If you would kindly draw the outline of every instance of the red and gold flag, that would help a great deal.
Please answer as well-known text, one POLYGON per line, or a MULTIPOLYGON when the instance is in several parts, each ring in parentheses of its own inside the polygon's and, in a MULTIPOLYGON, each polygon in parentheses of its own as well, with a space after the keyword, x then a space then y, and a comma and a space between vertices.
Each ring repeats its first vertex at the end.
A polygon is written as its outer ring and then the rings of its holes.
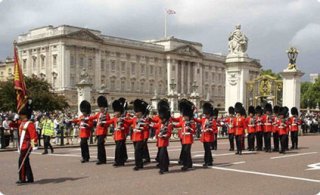
POLYGON ((14 87, 16 91, 17 108, 18 114, 22 108, 23 108, 27 101, 27 96, 26 87, 22 71, 19 61, 18 52, 17 53, 17 49, 14 45, 14 87))

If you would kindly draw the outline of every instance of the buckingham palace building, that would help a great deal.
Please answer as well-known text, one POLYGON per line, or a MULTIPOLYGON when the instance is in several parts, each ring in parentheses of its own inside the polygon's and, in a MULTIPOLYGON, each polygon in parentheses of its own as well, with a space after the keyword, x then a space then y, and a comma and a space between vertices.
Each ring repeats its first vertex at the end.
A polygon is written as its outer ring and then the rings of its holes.
POLYGON ((196 87, 200 101, 211 101, 215 107, 224 108, 225 88, 225 56, 211 53, 203 52, 201 43, 178 39, 174 37, 170 37, 158 40, 139 41, 104 35, 100 31, 96 30, 65 25, 55 27, 49 26, 32 29, 27 33, 19 36, 17 42, 18 51, 23 72, 28 76, 36 76, 44 79, 51 83, 55 92, 66 96, 71 106, 77 105, 77 85, 80 81, 81 72, 85 70, 92 85, 92 101, 93 105, 100 92, 104 91, 109 101, 123 96, 129 101, 139 98, 149 101, 156 94, 161 98, 168 97, 173 83, 179 98, 188 97, 196 87))

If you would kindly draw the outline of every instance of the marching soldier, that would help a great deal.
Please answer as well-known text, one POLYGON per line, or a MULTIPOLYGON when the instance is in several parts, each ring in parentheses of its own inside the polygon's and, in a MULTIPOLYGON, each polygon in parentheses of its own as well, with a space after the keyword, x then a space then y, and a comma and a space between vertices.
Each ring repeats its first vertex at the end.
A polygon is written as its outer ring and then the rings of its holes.
POLYGON ((148 104, 144 101, 139 99, 136 99, 133 103, 133 104, 135 115, 134 119, 128 120, 128 124, 132 126, 133 130, 131 138, 133 142, 135 150, 135 165, 134 170, 136 171, 143 168, 143 162, 144 142, 144 131, 148 131, 148 124, 146 118, 148 104))
POLYGON ((280 107, 276 105, 273 110, 274 110, 273 123, 273 139, 274 147, 273 151, 278 152, 279 150, 279 131, 277 121, 279 116, 277 115, 279 115, 279 111, 280 107))
POLYGON ((79 136, 81 140, 80 142, 81 152, 82 158, 81 163, 84 163, 89 162, 90 156, 89 151, 88 140, 90 136, 93 125, 92 120, 89 120, 89 118, 91 111, 91 106, 89 102, 85 100, 83 100, 80 104, 80 110, 82 113, 82 114, 78 119, 74 119, 73 122, 79 124, 79 132, 80 130, 79 136))
POLYGON ((54 135, 54 124, 50 117, 49 113, 48 112, 45 116, 44 114, 44 118, 41 123, 42 125, 43 130, 44 147, 44 152, 41 154, 48 154, 48 147, 50 147, 52 153, 54 152, 53 148, 50 142, 51 137, 54 135))
POLYGON ((98 160, 96 164, 98 165, 105 164, 107 159, 106 160, 105 142, 105 138, 107 134, 108 126, 110 125, 106 124, 106 121, 110 120, 109 112, 108 114, 107 112, 108 104, 107 99, 103 96, 99 96, 97 100, 97 103, 100 110, 101 111, 94 115, 89 117, 89 119, 90 121, 95 120, 97 120, 96 131, 97 141, 98 139, 97 148, 98 151, 97 156, 98 160))
POLYGON ((248 138, 248 149, 249 151, 253 151, 255 150, 254 146, 255 138, 255 130, 256 132, 255 123, 256 123, 255 116, 255 108, 253 106, 249 106, 249 111, 248 109, 249 115, 246 119, 246 126, 248 135, 247 140, 248 138))
POLYGON ((262 115, 261 117, 262 113, 262 108, 259 106, 257 106, 255 110, 256 114, 256 137, 257 147, 257 151, 262 151, 263 145, 263 130, 262 115))
POLYGON ((230 145, 230 147, 229 151, 234 151, 234 133, 235 133, 233 124, 234 116, 234 109, 232 106, 228 108, 228 111, 229 115, 225 120, 226 126, 227 124, 228 132, 228 137, 230 145))
POLYGON ((208 102, 207 102, 203 104, 203 111, 204 117, 201 119, 194 118, 195 122, 202 124, 201 125, 201 134, 200 141, 203 142, 203 146, 205 151, 204 159, 204 163, 203 166, 206 167, 214 165, 212 164, 213 160, 211 151, 210 147, 213 142, 215 138, 214 133, 214 129, 217 129, 216 125, 217 127, 216 121, 213 117, 214 111, 213 106, 208 102))
POLYGON ((176 127, 181 128, 182 148, 182 156, 183 166, 180 170, 186 171, 190 168, 192 168, 191 148, 193 141, 193 135, 195 132, 195 128, 196 128, 195 124, 193 120, 194 105, 189 101, 187 100, 182 100, 184 101, 180 101, 179 106, 181 114, 182 113, 184 120, 173 126, 176 127))
POLYGON ((169 146, 169 141, 172 131, 172 126, 170 118, 171 116, 169 103, 165 100, 161 100, 158 104, 158 107, 157 105, 160 120, 159 123, 158 123, 153 126, 157 129, 156 133, 157 141, 158 153, 159 167, 160 168, 159 173, 162 174, 169 171, 168 166, 169 168, 169 158, 167 148, 168 144, 169 146))
POLYGON ((129 126, 126 122, 126 116, 122 115, 124 114, 126 105, 124 105, 122 101, 118 100, 116 100, 112 103, 112 107, 114 112, 114 117, 111 119, 107 121, 107 125, 112 124, 114 128, 114 140, 116 144, 115 153, 115 163, 112 165, 116 167, 120 166, 124 166, 124 164, 126 160, 125 145, 126 135, 128 131, 129 126))
POLYGON ((235 129, 236 142, 237 152, 234 154, 237 154, 242 155, 242 138, 244 134, 244 130, 246 126, 245 122, 245 118, 243 116, 245 115, 245 111, 241 103, 237 102, 235 106, 235 110, 236 116, 233 120, 233 126, 235 129))
POLYGON ((212 143, 212 150, 217 150, 217 146, 219 145, 217 145, 218 131, 218 127, 221 126, 220 121, 219 119, 218 121, 218 118, 219 110, 215 108, 213 111, 213 117, 214 123, 213 121, 214 126, 213 124, 214 139, 212 143))
POLYGON ((272 108, 271 104, 267 103, 265 106, 265 113, 262 117, 262 121, 264 130, 264 135, 265 151, 267 152, 271 152, 271 134, 273 127, 272 123, 273 121, 272 112, 272 108))
POLYGON ((35 148, 35 144, 37 143, 37 136, 35 127, 34 123, 30 120, 32 113, 32 101, 28 100, 24 106, 20 111, 19 113, 18 113, 21 120, 21 123, 19 127, 19 136, 20 140, 19 145, 19 149, 20 153, 19 158, 19 180, 15 183, 19 184, 26 183, 33 183, 34 179, 31 167, 30 162, 29 156, 33 148, 35 148))
POLYGON ((291 137, 292 146, 291 149, 298 149, 298 138, 299 124, 300 126, 302 122, 301 121, 298 117, 298 109, 296 107, 292 107, 291 110, 291 114, 292 116, 288 119, 288 123, 290 131, 291 137))
POLYGON ((287 142, 288 132, 287 122, 286 117, 287 113, 287 109, 286 109, 283 107, 281 107, 280 110, 279 117, 277 121, 279 133, 281 146, 281 150, 278 152, 284 154, 287 149, 286 142, 287 142))

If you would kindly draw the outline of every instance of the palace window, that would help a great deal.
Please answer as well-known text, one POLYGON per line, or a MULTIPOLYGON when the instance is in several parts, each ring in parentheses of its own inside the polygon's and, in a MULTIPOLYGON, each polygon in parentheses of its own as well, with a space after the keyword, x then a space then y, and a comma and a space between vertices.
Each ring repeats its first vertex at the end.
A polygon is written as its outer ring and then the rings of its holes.
POLYGON ((113 80, 111 80, 110 85, 110 90, 113 91, 115 90, 115 81, 113 80))
POLYGON ((123 79, 121 82, 121 86, 120 89, 121 87, 121 92, 125 92, 125 81, 123 79))
POLYGON ((70 66, 72 66, 72 68, 75 64, 75 58, 72 54, 70 57, 70 66))
POLYGON ((27 59, 23 59, 23 69, 26 70, 27 63, 27 59))
POLYGON ((209 72, 205 72, 205 81, 208 82, 208 77, 209 79, 208 73, 209 72))
POLYGON ((93 59, 91 58, 89 58, 88 63, 88 67, 91 68, 92 68, 93 63, 93 59))
POLYGON ((144 64, 141 64, 141 74, 144 74, 145 72, 145 68, 144 64))
POLYGON ((115 61, 113 59, 111 62, 111 71, 115 71, 115 61))
POLYGON ((57 64, 57 55, 53 55, 53 66, 56 66, 57 64))
POLYGON ((149 93, 153 93, 153 83, 150 83, 149 89, 149 93))
POLYGON ((125 62, 121 62, 121 72, 125 72, 126 67, 126 63, 125 62))
POLYGON ((101 66, 100 64, 101 68, 101 71, 104 71, 105 67, 105 63, 104 59, 101 59, 101 66))
POLYGON ((159 67, 159 75, 162 75, 162 67, 159 67))
POLYGON ((153 74, 153 66, 150 66, 150 74, 153 74))
POLYGON ((131 83, 131 92, 135 92, 135 82, 133 80, 131 83))
POLYGON ((131 74, 135 75, 135 63, 131 63, 131 74))
POLYGON ((81 69, 84 65, 84 57, 80 57, 79 64, 79 65, 81 69))
POLYGON ((36 67, 37 59, 38 58, 34 56, 32 57, 33 59, 33 69, 37 68, 36 67))
POLYGON ((143 93, 144 91, 144 82, 141 82, 140 87, 140 92, 143 93))
POLYGON ((45 64, 45 56, 43 54, 41 57, 41 68, 44 68, 45 64))

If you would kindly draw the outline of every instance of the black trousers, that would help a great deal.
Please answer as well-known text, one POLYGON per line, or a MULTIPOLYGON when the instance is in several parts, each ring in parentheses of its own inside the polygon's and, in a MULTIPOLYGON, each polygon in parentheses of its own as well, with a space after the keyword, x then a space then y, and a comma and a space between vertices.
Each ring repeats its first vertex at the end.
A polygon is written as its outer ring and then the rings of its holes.
POLYGON ((81 138, 80 144, 81 150, 82 159, 85 160, 89 160, 90 158, 88 143, 88 138, 81 138))
POLYGON ((256 136, 257 146, 257 150, 260 151, 262 150, 263 146, 263 141, 262 137, 263 133, 262 131, 258 131, 260 132, 256 132, 256 136))
POLYGON ((282 135, 280 135, 281 149, 280 153, 281 152, 284 153, 287 149, 287 143, 288 135, 286 134, 282 135))
POLYGON ((291 135, 292 149, 297 149, 298 147, 298 131, 291 131, 291 135))
POLYGON ((143 144, 143 159, 150 161, 150 156, 148 148, 148 139, 144 139, 143 144))
POLYGON ((159 159, 160 149, 158 146, 158 149, 157 154, 155 159, 157 163, 158 162, 159 164, 159 159))
POLYGON ((230 145, 230 149, 233 150, 234 150, 234 134, 228 134, 229 141, 230 145))
POLYGON ((169 158, 168 154, 167 147, 163 147, 159 148, 159 166, 160 170, 164 171, 168 171, 169 162, 169 158))
POLYGON ((205 151, 204 158, 205 165, 206 164, 212 164, 213 160, 211 151, 210 146, 212 143, 213 142, 203 142, 203 146, 205 151))
POLYGON ((21 167, 19 174, 19 180, 23 182, 25 182, 27 178, 27 181, 32 182, 34 181, 34 179, 30 163, 30 158, 29 160, 30 151, 27 155, 27 149, 25 150, 21 150, 20 153, 18 165, 20 166, 17 168, 20 168, 21 167), (25 157, 25 160, 23 164, 23 166, 22 164, 22 162, 25 157), (22 168, 21 166, 22 165, 22 168))
POLYGON ((192 168, 192 164, 191 151, 191 145, 193 144, 183 144, 183 167, 188 168, 192 168))
POLYGON ((137 141, 139 142, 134 142, 135 154, 135 166, 139 168, 143 168, 143 151, 144 151, 143 149, 144 145, 143 141, 137 141))
POLYGON ((179 159, 179 164, 183 164, 184 156, 182 155, 184 155, 183 151, 184 149, 184 145, 182 143, 182 139, 180 139, 181 147, 181 149, 179 159))
POLYGON ((126 139, 124 140, 123 151, 122 150, 125 161, 126 162, 128 158, 127 150, 126 143, 126 139))
POLYGON ((236 135, 236 142, 237 152, 241 153, 242 151, 242 142, 243 138, 242 137, 244 136, 240 135, 236 135))
POLYGON ((116 140, 115 156, 115 163, 119 165, 124 165, 125 161, 126 161, 126 157, 124 152, 125 144, 125 140, 118 140, 117 142, 116 140))
POLYGON ((43 135, 44 143, 44 152, 47 153, 48 152, 48 148, 49 146, 52 152, 53 150, 53 148, 50 142, 51 136, 49 136, 43 135))
POLYGON ((245 151, 245 135, 242 135, 241 146, 243 151, 244 149, 245 151))
POLYGON ((212 150, 217 150, 217 133, 215 133, 214 136, 214 140, 215 141, 211 142, 212 148, 212 150))
POLYGON ((274 147, 274 151, 279 151, 279 136, 278 132, 274 132, 273 135, 273 141, 274 147))
POLYGON ((98 139, 97 146, 97 151, 98 149, 97 157, 99 162, 106 162, 106 158, 105 143, 105 137, 107 136, 103 135, 99 135, 98 137, 97 135, 97 141, 98 139))
POLYGON ((255 133, 249 133, 247 138, 248 140, 248 148, 250 151, 254 151, 255 147, 254 148, 255 143, 254 145, 255 139, 255 133))
POLYGON ((271 132, 264 132, 264 136, 265 150, 267 151, 271 151, 271 132))

